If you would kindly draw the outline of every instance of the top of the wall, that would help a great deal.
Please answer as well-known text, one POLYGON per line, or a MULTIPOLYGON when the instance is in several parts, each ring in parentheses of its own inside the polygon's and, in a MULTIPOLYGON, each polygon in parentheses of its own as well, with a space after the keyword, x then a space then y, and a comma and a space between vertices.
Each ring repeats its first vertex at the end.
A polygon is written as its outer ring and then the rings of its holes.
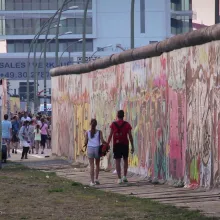
POLYGON ((149 58, 159 56, 163 53, 186 47, 204 44, 216 40, 220 40, 220 24, 219 24, 190 32, 172 37, 163 41, 138 48, 129 50, 100 59, 94 61, 90 63, 59 67, 50 70, 50 72, 52 77, 61 75, 78 74, 87 73, 99 69, 103 69, 115 65, 131 61, 149 58))

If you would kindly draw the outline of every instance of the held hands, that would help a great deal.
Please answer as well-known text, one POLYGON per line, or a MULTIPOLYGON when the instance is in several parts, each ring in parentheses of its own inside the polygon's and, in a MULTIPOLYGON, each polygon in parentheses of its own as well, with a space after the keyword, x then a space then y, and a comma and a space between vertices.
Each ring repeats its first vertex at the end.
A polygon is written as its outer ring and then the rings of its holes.
POLYGON ((84 145, 83 148, 82 150, 81 148, 81 152, 84 153, 86 152, 87 146, 88 145, 84 145))

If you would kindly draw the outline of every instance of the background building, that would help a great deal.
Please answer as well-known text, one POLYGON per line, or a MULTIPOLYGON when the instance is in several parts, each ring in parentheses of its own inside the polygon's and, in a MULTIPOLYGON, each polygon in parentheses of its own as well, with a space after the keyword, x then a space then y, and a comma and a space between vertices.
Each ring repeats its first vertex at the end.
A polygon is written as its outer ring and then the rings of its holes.
MULTIPOLYGON (((0 77, 5 77, 10 79, 11 94, 19 94, 21 100, 25 101, 26 97, 25 93, 26 91, 25 84, 27 76, 27 57, 31 41, 40 28, 55 12, 62 4, 64 0, 0 0, 0 39, 6 40, 7 46, 7 54, 0 55, 0 77)), ((91 0, 89 6, 86 29, 87 30, 86 41, 87 60, 90 60, 93 52, 98 51, 93 59, 119 52, 123 49, 130 49, 130 17, 131 5, 129 0, 91 0), (113 45, 103 50, 102 48, 108 45, 113 45)), ((135 0, 135 47, 138 47, 166 39, 175 34, 186 32, 191 30, 192 26, 192 5, 190 0, 135 0)), ((64 18, 61 22, 60 35, 70 31, 73 33, 59 37, 59 56, 67 49, 61 60, 61 64, 65 65, 82 62, 82 42, 74 43, 82 38, 83 22, 83 11, 86 0, 74 0, 66 6, 62 16, 64 18), (66 10, 72 6, 78 6, 78 8, 73 10, 66 10)), ((47 83, 48 91, 48 99, 50 96, 50 82, 49 69, 55 67, 54 59, 55 55, 55 41, 53 40, 47 45, 47 56, 48 60, 47 64, 48 78, 47 83)), ((39 91, 43 91, 43 59, 38 62, 39 91)), ((37 49, 37 57, 40 57, 44 42, 45 35, 41 35, 37 49)), ((54 39, 56 29, 52 28, 47 40, 54 39)), ((31 77, 31 82, 33 82, 33 63, 30 61, 31 77)), ((30 84, 30 92, 34 86, 30 84)), ((30 94, 30 98, 33 99, 33 94, 30 94)))
MULTIPOLYGON (((194 30, 209 26, 214 25, 216 22, 216 16, 219 18, 219 1, 213 0, 193 0, 192 5, 192 10, 193 10, 195 15, 193 18, 193 28, 194 30), (217 11, 214 9, 218 6, 217 11), (217 15, 214 13, 216 12, 218 13, 217 15)), ((218 20, 217 23, 219 22, 218 20)))
POLYGON ((193 16, 192 7, 192 0, 171 0, 171 33, 174 35, 188 32, 192 30, 192 20, 193 16))

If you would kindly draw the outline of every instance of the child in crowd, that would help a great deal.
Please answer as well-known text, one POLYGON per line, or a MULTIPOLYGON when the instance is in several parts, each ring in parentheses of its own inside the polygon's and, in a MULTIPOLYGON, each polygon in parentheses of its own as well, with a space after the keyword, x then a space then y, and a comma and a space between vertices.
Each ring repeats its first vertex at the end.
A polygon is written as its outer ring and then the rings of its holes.
POLYGON ((35 128, 34 124, 34 120, 31 120, 29 127, 30 137, 30 145, 29 154, 32 153, 33 155, 34 151, 34 141, 35 137, 34 132, 35 128))
POLYGON ((35 144, 36 154, 38 154, 41 140, 41 135, 40 126, 41 125, 37 124, 35 129, 34 132, 34 136, 35 144))

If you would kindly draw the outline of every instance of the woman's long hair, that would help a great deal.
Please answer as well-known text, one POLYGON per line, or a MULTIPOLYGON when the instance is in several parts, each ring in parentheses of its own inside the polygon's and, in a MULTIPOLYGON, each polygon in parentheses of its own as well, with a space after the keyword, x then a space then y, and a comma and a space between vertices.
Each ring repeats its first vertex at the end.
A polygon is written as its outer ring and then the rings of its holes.
POLYGON ((40 127, 40 125, 38 124, 36 125, 37 133, 39 133, 40 127))
POLYGON ((96 132, 97 120, 95 119, 91 119, 91 124, 90 122, 91 128, 91 138, 94 138, 96 132))

